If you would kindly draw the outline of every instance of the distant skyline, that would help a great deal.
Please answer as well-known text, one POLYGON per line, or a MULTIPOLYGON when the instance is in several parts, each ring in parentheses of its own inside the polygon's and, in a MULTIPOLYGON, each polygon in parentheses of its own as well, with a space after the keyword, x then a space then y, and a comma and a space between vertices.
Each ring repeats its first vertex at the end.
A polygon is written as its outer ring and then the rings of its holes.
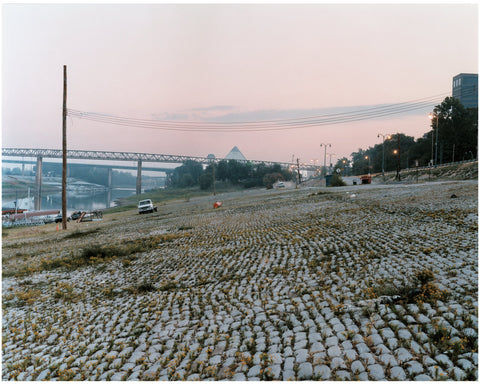
POLYGON ((426 99, 432 104, 407 113, 333 125, 319 125, 278 131, 224 132, 175 131, 160 129, 145 129, 91 121, 73 116, 68 117, 68 149, 140 152, 225 157, 235 145, 248 159, 288 162, 294 158, 323 165, 324 148, 319 144, 328 143, 333 162, 358 150, 381 143, 376 134, 401 132, 418 138, 429 130, 428 112, 452 92, 452 78, 459 73, 478 73, 478 4, 242 4, 142 4, 3 4, 2 37, 2 147, 61 148, 63 65, 68 65, 68 109, 135 119, 176 121, 197 124, 204 122, 254 122, 309 117, 363 110, 384 105, 426 99))

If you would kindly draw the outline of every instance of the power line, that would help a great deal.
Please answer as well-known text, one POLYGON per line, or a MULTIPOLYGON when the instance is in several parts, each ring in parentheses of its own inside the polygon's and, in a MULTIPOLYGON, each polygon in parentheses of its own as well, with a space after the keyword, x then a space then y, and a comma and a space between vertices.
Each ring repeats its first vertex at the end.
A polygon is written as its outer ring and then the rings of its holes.
POLYGON ((68 109, 68 115, 80 119, 115 125, 133 127, 141 129, 200 132, 246 132, 273 131, 297 129, 315 126, 324 126, 355 122, 389 116, 413 111, 424 108, 429 107, 438 102, 439 98, 443 98, 446 94, 441 94, 405 102, 392 104, 387 104, 369 108, 356 110, 340 113, 309 116, 288 119, 266 120, 235 122, 205 122, 183 121, 161 120, 150 120, 117 116, 83 111, 72 109, 68 109))

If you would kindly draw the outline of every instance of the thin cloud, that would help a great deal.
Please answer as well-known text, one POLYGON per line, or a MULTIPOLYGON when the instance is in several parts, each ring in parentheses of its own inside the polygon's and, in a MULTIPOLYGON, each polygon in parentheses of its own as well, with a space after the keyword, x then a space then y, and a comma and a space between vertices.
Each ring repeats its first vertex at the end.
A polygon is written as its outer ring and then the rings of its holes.
POLYGON ((235 109, 235 107, 230 105, 215 105, 217 106, 213 106, 197 108, 190 109, 187 111, 192 111, 196 112, 200 111, 201 112, 218 111, 222 111, 231 110, 235 109))
POLYGON ((182 121, 188 120, 190 116, 189 114, 181 113, 171 113, 166 112, 162 113, 158 113, 152 114, 152 118, 155 120, 164 121, 182 121))

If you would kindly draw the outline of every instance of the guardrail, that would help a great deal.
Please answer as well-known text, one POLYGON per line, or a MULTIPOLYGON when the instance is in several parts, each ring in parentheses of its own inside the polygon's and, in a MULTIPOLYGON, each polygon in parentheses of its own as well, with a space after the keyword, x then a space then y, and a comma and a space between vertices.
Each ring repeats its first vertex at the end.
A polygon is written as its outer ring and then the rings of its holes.
MULTIPOLYGON (((427 166, 417 167, 405 168, 400 170, 400 174, 407 172, 427 170, 431 170, 454 165, 457 165, 469 163, 477 163, 479 159, 475 159, 471 160, 464 160, 456 162, 445 163, 434 166, 427 166)), ((392 174, 396 175, 397 171, 395 170, 393 171, 386 171, 385 170, 384 175, 392 175, 392 174)), ((372 177, 381 176, 383 172, 379 172, 375 173, 371 173, 370 176, 372 177)), ((360 177, 366 175, 364 174, 360 175, 353 175, 351 176, 360 177)))
MULTIPOLYGON (((475 160, 465 160, 448 163, 439 164, 435 166, 427 166, 419 167, 405 168, 400 170, 400 173, 405 172, 429 170, 441 168, 445 167, 449 167, 453 165, 457 165, 471 163, 478 163, 478 159, 473 159, 475 160)), ((397 174, 397 173, 396 169, 395 171, 390 171, 383 173, 386 175, 397 174)), ((374 176, 382 175, 382 172, 377 173, 371 175, 374 176)))

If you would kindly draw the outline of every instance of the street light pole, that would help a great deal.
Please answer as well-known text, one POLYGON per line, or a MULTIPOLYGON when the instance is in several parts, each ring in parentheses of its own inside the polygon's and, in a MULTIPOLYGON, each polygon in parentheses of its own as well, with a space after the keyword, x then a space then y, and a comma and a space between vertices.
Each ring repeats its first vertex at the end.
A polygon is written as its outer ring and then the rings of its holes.
POLYGON ((331 153, 327 154, 330 156, 329 161, 330 167, 332 167, 332 156, 334 156, 337 154, 331 153))
POLYGON ((396 177, 399 182, 401 180, 400 175, 400 167, 401 169, 400 162, 400 135, 401 134, 397 133, 397 173, 396 177))
POLYGON ((370 163, 370 156, 366 155, 365 158, 367 161, 368 159, 368 174, 369 176, 371 172, 370 171, 371 166, 370 163))
POLYGON ((324 158, 324 164, 325 176, 327 172, 326 171, 326 152, 327 146, 331 147, 331 144, 328 144, 322 143, 321 142, 320 147, 324 146, 325 147, 324 158))
MULTIPOLYGON (((429 116, 430 120, 436 119, 435 139, 435 152, 434 165, 435 167, 437 166, 437 162, 438 144, 438 121, 439 117, 438 114, 430 113, 429 112, 429 116)), ((433 134, 432 136, 432 159, 433 157, 433 134)))
POLYGON ((377 138, 381 136, 382 136, 382 177, 384 180, 385 166, 385 150, 384 148, 385 138, 389 139, 392 137, 388 134, 383 134, 379 133, 378 135, 377 133, 377 138))
POLYGON ((436 115, 436 130, 435 147, 435 168, 438 164, 438 159, 437 155, 438 151, 438 115, 436 115))

